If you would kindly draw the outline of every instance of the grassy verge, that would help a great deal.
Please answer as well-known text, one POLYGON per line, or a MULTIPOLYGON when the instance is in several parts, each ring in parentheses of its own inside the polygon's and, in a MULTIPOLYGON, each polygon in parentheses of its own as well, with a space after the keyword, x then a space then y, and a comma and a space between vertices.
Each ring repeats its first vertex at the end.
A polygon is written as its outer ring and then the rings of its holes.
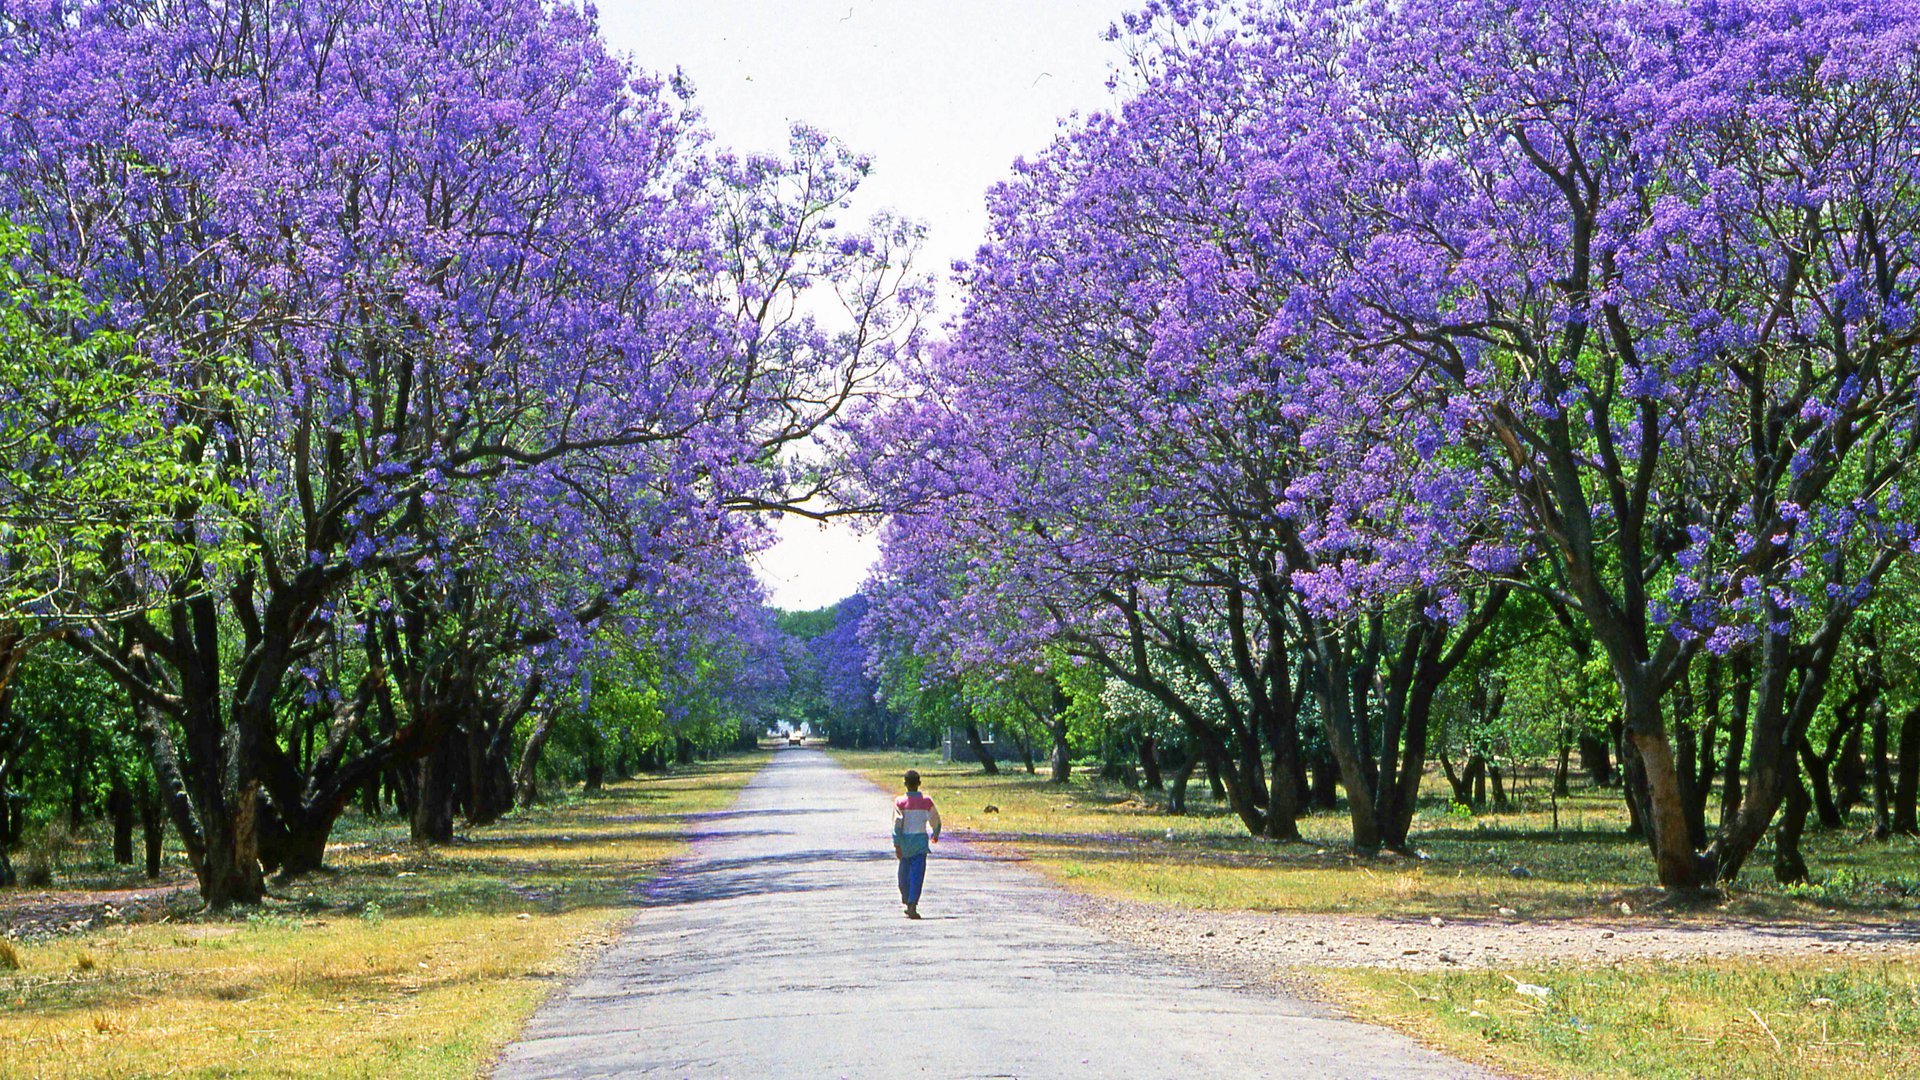
POLYGON ((726 807, 765 758, 743 756, 610 787, 601 795, 546 807, 470 833, 455 844, 424 851, 407 843, 404 825, 349 820, 329 856, 333 871, 292 885, 251 916, 224 918, 175 913, 158 922, 118 926, 11 943, 18 967, 9 971, 0 953, 0 1074, 27 1077, 471 1077, 593 945, 605 941, 630 909, 634 888, 682 848, 690 815, 726 807))
POLYGON ((906 767, 920 770, 948 828, 966 830, 980 840, 1013 848, 1062 881, 1088 892, 1209 909, 1463 917, 1482 916, 1501 906, 1535 919, 1619 915, 1623 903, 1639 918, 1723 918, 1876 921, 1920 914, 1920 843, 1906 836, 1883 844, 1859 841, 1854 833, 1812 833, 1803 845, 1819 883, 1782 889, 1768 875, 1771 849, 1757 851, 1746 879, 1716 905, 1677 911, 1661 907, 1645 846, 1624 835, 1624 814, 1617 791, 1581 789, 1554 805, 1543 786, 1521 792, 1512 812, 1460 817, 1432 793, 1446 785, 1430 782, 1412 836, 1424 859, 1355 857, 1347 848, 1348 824, 1343 814, 1320 814, 1300 821, 1305 844, 1277 844, 1250 837, 1238 819, 1210 800, 1203 779, 1191 784, 1188 815, 1168 815, 1159 796, 1078 775, 1064 788, 1016 769, 988 777, 973 763, 942 764, 933 754, 834 751, 840 761, 893 788, 906 767))
MULTIPOLYGON (((1098 894, 1204 909, 1408 916, 1482 916, 1499 907, 1538 920, 1590 917, 1675 922, 1730 918, 1831 924, 1911 919, 1920 908, 1920 847, 1909 837, 1882 844, 1860 841, 1857 832, 1809 834, 1804 847, 1818 880, 1814 885, 1782 889, 1766 872, 1772 851, 1757 852, 1746 880, 1715 905, 1675 908, 1660 903, 1644 845, 1623 835, 1624 815, 1616 791, 1579 791, 1570 799, 1551 800, 1543 785, 1521 792, 1513 812, 1460 816, 1438 798, 1423 805, 1412 837, 1425 859, 1357 858, 1346 850, 1347 822, 1339 815, 1314 816, 1300 822, 1308 843, 1279 845, 1249 837, 1237 819, 1212 803, 1202 780, 1190 788, 1188 815, 1168 815, 1158 797, 1078 776, 1064 788, 1016 770, 988 777, 974 764, 943 764, 932 754, 835 752, 839 759, 891 788, 906 767, 919 769, 949 828, 1023 855, 1065 885, 1098 894)), ((1391 1023, 1463 1057, 1530 1075, 1578 1077, 1738 1077, 1742 1080, 1920 1076, 1920 962, 1827 956, 1420 973, 1350 969, 1316 973, 1319 983, 1357 1015, 1391 1023), (1518 983, 1549 988, 1545 997, 1519 993, 1518 983)))
POLYGON ((1410 1030, 1464 1057, 1501 1064, 1530 1074, 1592 1078, 1739 1078, 1743 1080, 1799 1080, 1810 1075, 1841 1080, 1920 1076, 1920 965, 1910 961, 1851 963, 1835 960, 1717 961, 1433 973, 1331 970, 1321 976, 1357 1012, 1410 1030))

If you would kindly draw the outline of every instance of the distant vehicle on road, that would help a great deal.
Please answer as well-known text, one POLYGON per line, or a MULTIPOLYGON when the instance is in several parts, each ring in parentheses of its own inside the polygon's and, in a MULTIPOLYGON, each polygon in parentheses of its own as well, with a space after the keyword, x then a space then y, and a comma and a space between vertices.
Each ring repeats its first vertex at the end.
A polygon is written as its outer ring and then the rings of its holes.
POLYGON ((790 732, 788 738, 788 744, 791 746, 798 746, 803 745, 803 736, 798 732, 790 732))

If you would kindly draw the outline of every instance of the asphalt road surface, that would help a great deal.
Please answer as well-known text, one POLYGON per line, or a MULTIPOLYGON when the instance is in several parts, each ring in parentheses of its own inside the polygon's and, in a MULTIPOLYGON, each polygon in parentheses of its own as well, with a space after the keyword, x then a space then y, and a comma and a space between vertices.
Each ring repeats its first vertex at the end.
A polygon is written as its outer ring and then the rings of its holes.
POLYGON ((1488 1077, 1390 1031, 1333 1016, 1322 1006, 1262 991, 1221 986, 1167 958, 1098 935, 1062 915, 1063 895, 1033 870, 988 856, 949 837, 933 848, 918 922, 903 918, 889 840, 890 796, 814 749, 785 749, 746 787, 732 810, 702 817, 691 855, 656 881, 626 934, 533 1016, 494 1074, 503 1080, 556 1077, 823 1078, 1233 1078, 1488 1077))

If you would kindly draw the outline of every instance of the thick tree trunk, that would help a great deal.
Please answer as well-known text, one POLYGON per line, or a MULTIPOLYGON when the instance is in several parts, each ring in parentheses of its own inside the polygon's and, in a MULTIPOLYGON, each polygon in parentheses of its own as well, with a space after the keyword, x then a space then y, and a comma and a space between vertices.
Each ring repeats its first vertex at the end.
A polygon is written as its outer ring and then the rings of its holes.
POLYGON ((1338 766, 1329 755, 1323 753, 1315 756, 1310 763, 1311 803, 1314 808, 1323 811, 1331 811, 1337 808, 1338 790, 1337 786, 1338 766))
POLYGON ((1602 787, 1611 785, 1615 778, 1615 771, 1608 744, 1604 739, 1590 731, 1582 731, 1577 738, 1577 745, 1580 767, 1588 776, 1592 785, 1602 787))
POLYGON ((1646 787, 1647 833, 1652 846, 1660 883, 1668 889, 1694 890, 1712 884, 1712 869, 1693 844, 1679 774, 1664 725, 1660 701, 1643 687, 1634 687, 1626 696, 1625 728, 1638 756, 1646 787))
POLYGON ((1382 845, 1397 852, 1409 850, 1409 835, 1418 804, 1419 787, 1425 770, 1433 698, 1448 670, 1438 664, 1439 648, 1445 636, 1433 627, 1422 645, 1423 652, 1416 662, 1411 686, 1405 689, 1403 702, 1394 707, 1401 715, 1397 724, 1391 724, 1383 739, 1380 787, 1376 794, 1376 820, 1382 845))
POLYGON ((1920 704, 1908 711, 1902 722, 1897 755, 1897 777, 1892 815, 1892 827, 1895 832, 1910 835, 1920 831, 1920 704))
POLYGON ((1338 767, 1341 784, 1346 789, 1354 848, 1362 852, 1374 852, 1380 849, 1382 841, 1375 812, 1373 789, 1368 777, 1369 763, 1361 756, 1356 733, 1367 727, 1363 717, 1357 718, 1351 713, 1357 699, 1364 708, 1366 699, 1351 685, 1350 672, 1345 671, 1331 633, 1322 629, 1316 633, 1313 665, 1315 692, 1327 744, 1338 767))
POLYGON ((415 768, 416 781, 411 819, 411 839, 417 844, 445 844, 453 840, 454 802, 454 780, 460 764, 460 748, 451 739, 445 740, 420 759, 415 768))
POLYGON ((1046 723, 1051 739, 1051 750, 1049 758, 1050 772, 1049 781, 1053 783, 1066 784, 1071 780, 1071 755, 1068 740, 1067 724, 1064 714, 1057 714, 1046 723))
POLYGON ((604 740, 597 729, 590 728, 588 732, 585 759, 583 763, 583 790, 590 793, 599 792, 603 787, 605 775, 604 740))
POLYGON ((325 849, 336 819, 316 815, 312 818, 304 818, 283 822, 285 832, 279 837, 276 880, 284 882, 319 871, 324 865, 325 849))
POLYGON ((255 816, 257 786, 257 781, 243 789, 235 813, 207 815, 203 820, 205 850, 195 869, 202 898, 209 907, 217 910, 239 905, 257 905, 265 894, 265 878, 258 851, 255 816))
POLYGON ((1270 756, 1268 806, 1265 834, 1271 840, 1290 841, 1302 839, 1297 822, 1303 813, 1302 796, 1304 767, 1298 721, 1311 687, 1312 672, 1302 665, 1289 685, 1282 682, 1278 692, 1270 695, 1262 716, 1263 732, 1270 756))
POLYGON ((1144 786, 1149 790, 1158 791, 1163 790, 1164 786, 1158 755, 1158 749, 1154 737, 1150 735, 1142 735, 1137 738, 1136 744, 1142 772, 1144 786))
POLYGON ((1197 764, 1193 754, 1187 753, 1175 769, 1169 790, 1168 813, 1180 816, 1186 812, 1186 796, 1190 780, 1197 764))
POLYGON ((137 792, 144 846, 146 878, 155 879, 160 875, 163 853, 165 822, 165 811, 158 787, 150 778, 143 777, 137 792))
MULTIPOLYGON (((1700 774, 1702 767, 1711 768, 1711 755, 1702 763, 1700 741, 1691 722, 1682 721, 1675 723, 1676 765, 1690 845, 1695 850, 1703 849, 1708 841, 1705 813, 1710 788, 1700 785, 1700 774)), ((1706 739, 1711 740, 1710 729, 1706 739)))
POLYGON ((999 768, 990 750, 986 747, 976 722, 970 718, 963 723, 963 730, 976 760, 987 775, 998 775, 999 768))
POLYGON ((1267 839, 1277 841, 1297 841, 1302 838, 1298 826, 1299 809, 1296 800, 1297 791, 1296 764, 1284 746, 1275 749, 1268 778, 1269 792, 1264 834, 1267 839))
POLYGON ((477 731, 469 736, 467 758, 469 795, 467 817, 469 825, 480 826, 493 823, 512 809, 514 796, 513 773, 508 754, 511 748, 510 742, 496 733, 490 738, 477 731))

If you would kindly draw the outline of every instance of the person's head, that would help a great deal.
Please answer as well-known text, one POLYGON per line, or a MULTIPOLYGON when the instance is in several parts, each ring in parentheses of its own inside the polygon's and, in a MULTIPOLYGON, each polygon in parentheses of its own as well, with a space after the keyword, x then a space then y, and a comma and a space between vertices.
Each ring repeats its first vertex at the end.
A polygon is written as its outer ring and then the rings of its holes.
POLYGON ((919 790, 921 783, 921 778, 917 771, 911 769, 906 771, 904 778, 905 787, 910 792, 919 790))

